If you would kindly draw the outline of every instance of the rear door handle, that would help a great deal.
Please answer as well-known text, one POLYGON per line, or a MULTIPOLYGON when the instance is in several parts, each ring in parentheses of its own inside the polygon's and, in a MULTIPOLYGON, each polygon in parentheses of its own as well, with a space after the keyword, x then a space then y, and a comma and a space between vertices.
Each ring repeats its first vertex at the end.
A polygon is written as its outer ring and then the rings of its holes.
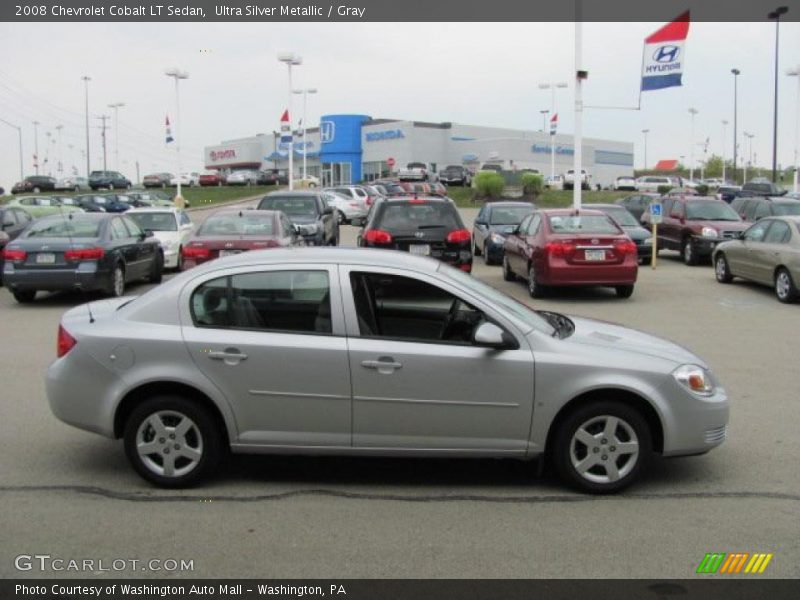
POLYGON ((361 362, 362 367, 370 369, 374 369, 383 374, 391 374, 394 370, 402 368, 402 364, 389 357, 382 357, 381 359, 375 360, 366 360, 361 362))
POLYGON ((210 351, 207 355, 210 359, 221 360, 228 364, 232 365, 247 359, 248 355, 241 353, 237 348, 228 348, 223 351, 210 351))

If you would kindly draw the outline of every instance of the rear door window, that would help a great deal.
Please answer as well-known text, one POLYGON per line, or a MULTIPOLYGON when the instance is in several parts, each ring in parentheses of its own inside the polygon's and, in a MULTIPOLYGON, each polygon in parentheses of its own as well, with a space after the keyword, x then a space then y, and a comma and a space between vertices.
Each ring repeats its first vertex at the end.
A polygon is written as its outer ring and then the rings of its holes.
POLYGON ((788 243, 791 236, 791 232, 789 226, 782 221, 773 221, 764 238, 765 243, 779 244, 788 243))

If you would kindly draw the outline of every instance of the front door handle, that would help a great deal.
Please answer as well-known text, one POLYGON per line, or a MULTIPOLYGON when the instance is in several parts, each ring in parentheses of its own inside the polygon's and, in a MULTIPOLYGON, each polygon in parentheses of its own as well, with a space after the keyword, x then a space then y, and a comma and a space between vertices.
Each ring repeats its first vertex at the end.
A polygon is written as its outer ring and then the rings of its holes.
POLYGON ((391 374, 396 370, 402 368, 402 364, 389 357, 382 357, 377 360, 366 360, 361 362, 362 367, 376 370, 382 374, 391 374))
POLYGON ((242 353, 236 348, 227 348, 223 351, 211 351, 206 354, 210 359, 221 360, 230 365, 234 365, 248 358, 248 355, 242 353))

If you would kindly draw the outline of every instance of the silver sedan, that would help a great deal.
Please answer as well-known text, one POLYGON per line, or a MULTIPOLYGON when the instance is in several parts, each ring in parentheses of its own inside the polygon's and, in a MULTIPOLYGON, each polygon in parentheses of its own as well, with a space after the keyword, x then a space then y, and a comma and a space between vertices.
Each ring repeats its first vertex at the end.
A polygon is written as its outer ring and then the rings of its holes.
POLYGON ((703 454, 726 438, 729 402, 705 361, 674 343, 613 324, 533 310, 472 277, 435 260, 399 252, 338 248, 252 251, 216 260, 184 273, 138 297, 99 301, 72 309, 63 316, 58 333, 58 357, 48 369, 45 386, 53 413, 66 423, 113 438, 123 438, 125 451, 134 469, 149 482, 166 487, 188 486, 212 472, 224 452, 356 455, 533 458, 548 453, 565 482, 590 493, 612 493, 629 485, 644 471, 653 452, 668 456, 703 454))

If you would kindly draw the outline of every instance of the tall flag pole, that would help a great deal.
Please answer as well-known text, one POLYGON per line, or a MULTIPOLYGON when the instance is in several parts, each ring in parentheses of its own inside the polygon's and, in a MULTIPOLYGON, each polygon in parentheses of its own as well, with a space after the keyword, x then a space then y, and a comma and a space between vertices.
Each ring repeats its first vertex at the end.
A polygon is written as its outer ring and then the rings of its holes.
POLYGON ((293 190, 293 137, 290 120, 289 111, 287 108, 284 112, 280 120, 280 143, 288 145, 288 158, 289 164, 288 169, 289 189, 293 190))
POLYGON ((558 115, 556 112, 550 120, 550 134, 551 164, 550 183, 551 187, 555 185, 555 138, 557 131, 558 115))
POLYGON ((174 142, 174 139, 172 135, 170 123, 168 115, 166 115, 165 120, 165 128, 166 132, 165 137, 165 143, 168 144, 174 142))

